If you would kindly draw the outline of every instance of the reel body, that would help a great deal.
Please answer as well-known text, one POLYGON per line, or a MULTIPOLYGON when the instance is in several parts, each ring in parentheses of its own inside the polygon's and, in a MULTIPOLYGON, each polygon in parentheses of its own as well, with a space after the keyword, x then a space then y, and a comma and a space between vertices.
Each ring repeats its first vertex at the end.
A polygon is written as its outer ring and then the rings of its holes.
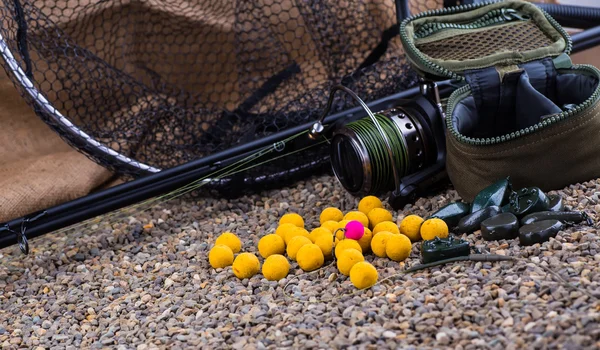
POLYGON ((397 210, 414 201, 418 195, 426 192, 446 178, 445 167, 445 142, 444 117, 436 84, 424 82, 421 87, 421 94, 414 99, 398 100, 395 107, 372 114, 368 117, 354 121, 336 129, 333 134, 331 146, 331 161, 334 174, 343 187, 353 195, 380 195, 391 191, 389 202, 392 207, 397 210))

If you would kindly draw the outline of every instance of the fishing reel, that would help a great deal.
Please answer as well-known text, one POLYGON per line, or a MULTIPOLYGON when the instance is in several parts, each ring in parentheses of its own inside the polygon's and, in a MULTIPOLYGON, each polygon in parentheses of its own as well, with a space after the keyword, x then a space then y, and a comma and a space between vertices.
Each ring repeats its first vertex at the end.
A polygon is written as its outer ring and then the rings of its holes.
MULTIPOLYGON (((418 196, 426 193, 446 178, 445 165, 446 154, 445 145, 445 117, 442 109, 438 88, 435 82, 421 81, 420 93, 415 98, 395 101, 394 107, 373 113, 365 103, 352 91, 342 86, 334 86, 326 111, 330 108, 334 93, 339 90, 346 92, 358 101, 369 116, 337 127, 333 130, 330 159, 335 177, 348 192, 356 196, 379 195, 390 192, 389 203, 394 209, 398 210, 415 201, 418 196)), ((324 131, 321 120, 312 126, 310 134, 313 138, 324 131)))

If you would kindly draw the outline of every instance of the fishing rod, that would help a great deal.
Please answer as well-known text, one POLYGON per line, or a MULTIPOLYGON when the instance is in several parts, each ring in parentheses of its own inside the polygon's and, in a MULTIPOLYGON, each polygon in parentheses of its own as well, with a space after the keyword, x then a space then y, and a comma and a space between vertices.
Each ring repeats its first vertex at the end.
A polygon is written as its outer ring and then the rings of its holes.
POLYGON ((573 52, 580 52, 596 46, 600 45, 600 26, 597 26, 590 29, 572 35, 573 45, 573 52))
MULTIPOLYGON (((314 143, 307 132, 314 126, 314 121, 306 123, 203 158, 149 175, 43 210, 32 213, 5 223, 0 223, 0 249, 13 245, 18 243, 23 253, 29 253, 28 240, 81 222, 140 202, 176 190, 208 175, 225 168, 263 148, 272 146, 280 152, 292 145, 314 143), (294 140, 288 145, 283 141, 301 133, 305 133, 294 140)), ((372 102, 367 104, 370 109, 379 110, 391 108, 401 99, 409 99, 420 93, 420 88, 416 87, 372 102)), ((323 120, 323 124, 329 126, 342 122, 344 123, 365 116, 364 108, 359 106, 345 111, 327 116, 323 120)), ((440 90, 445 96, 455 89, 450 80, 438 83, 440 90)), ((204 182, 209 182, 213 179, 205 179, 204 182)))
MULTIPOLYGON (((532 3, 549 14, 564 27, 584 29, 588 29, 593 27, 600 23, 600 8, 588 6, 583 6, 563 4, 546 3, 534 1, 532 3)), ((444 0, 444 6, 445 8, 458 5, 474 5, 490 1, 488 0, 444 0)), ((403 0, 397 0, 401 4, 403 0)))

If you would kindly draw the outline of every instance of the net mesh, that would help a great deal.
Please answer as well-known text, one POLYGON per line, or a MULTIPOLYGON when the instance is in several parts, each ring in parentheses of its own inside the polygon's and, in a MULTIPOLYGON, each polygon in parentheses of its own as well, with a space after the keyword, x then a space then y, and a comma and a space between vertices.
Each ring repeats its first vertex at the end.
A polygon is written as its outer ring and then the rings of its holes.
MULTIPOLYGON (((324 106, 331 86, 342 82, 367 101, 387 96, 416 84, 416 75, 410 71, 395 29, 396 18, 394 0, 238 0, 146 0, 37 0, 0 0, 0 50, 3 66, 39 116, 73 146, 104 166, 120 174, 134 177, 174 166, 316 119, 324 106)), ((292 180, 325 167, 329 151, 324 145, 255 169, 246 176, 269 175, 271 180, 292 180)), ((442 0, 409 0, 412 13, 441 7, 442 0)), ((353 107, 355 102, 340 96, 334 105, 333 112, 353 107)))
POLYGON ((480 58, 497 53, 509 51, 514 51, 521 52, 548 46, 552 45, 554 41, 547 35, 542 30, 539 26, 532 22, 519 23, 501 26, 487 30, 463 34, 437 41, 416 45, 421 51, 430 57, 441 60, 456 60, 461 61, 480 58))

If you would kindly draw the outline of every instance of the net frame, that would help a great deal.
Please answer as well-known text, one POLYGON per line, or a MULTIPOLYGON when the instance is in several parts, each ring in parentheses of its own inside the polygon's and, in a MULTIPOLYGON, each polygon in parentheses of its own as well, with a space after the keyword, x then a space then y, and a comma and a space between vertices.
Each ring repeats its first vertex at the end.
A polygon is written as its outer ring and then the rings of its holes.
MULTIPOLYGON (((27 0, 3 0, 4 6, 0 11, 11 12, 15 20, 16 26, 16 34, 12 37, 7 37, 3 34, 11 24, 0 24, 0 55, 2 59, 2 64, 23 97, 33 108, 37 115, 69 144, 95 162, 122 176, 133 178, 161 171, 164 167, 157 166, 151 162, 140 161, 126 152, 121 152, 101 141, 93 134, 85 131, 53 104, 41 90, 31 73, 31 60, 27 52, 28 40, 32 40, 27 33, 27 9, 23 10, 22 2, 29 6, 35 6, 27 0), (7 7, 12 2, 13 6, 12 10, 7 7)), ((304 158, 307 159, 296 166, 263 168, 258 172, 243 179, 247 183, 258 183, 275 182, 287 178, 299 179, 315 171, 320 172, 327 168, 328 154, 322 150, 304 158)), ((398 92, 398 88, 389 88, 394 84, 386 86, 371 96, 365 96, 368 101, 398 92)), ((347 99, 338 102, 332 111, 338 111, 353 107, 353 101, 347 99)), ((313 96, 318 95, 326 95, 328 86, 322 86, 310 92, 313 96)), ((401 84, 404 89, 415 85, 417 81, 415 75, 406 79, 407 84, 401 84)), ((233 179, 224 179, 216 187, 230 187, 233 179)), ((375 60, 361 70, 371 70, 370 74, 377 75, 377 69, 372 69, 372 64, 378 62, 375 60)), ((344 76, 341 80, 352 81, 358 70, 344 76)), ((311 103, 310 97, 303 102, 291 101, 288 105, 311 103)), ((411 8, 424 6, 420 3, 414 4, 415 0, 411 0, 411 8)), ((310 117, 316 118, 318 107, 310 117)), ((287 115, 283 114, 277 117, 285 119, 287 115)), ((329 86, 339 81, 331 80, 329 86)), ((308 121, 308 117, 304 116, 302 121, 308 121)), ((431 3, 431 0, 426 0, 425 3, 431 3)), ((319 0, 314 3, 319 4, 319 0)))
POLYGON ((34 106, 35 112, 63 138, 67 142, 75 148, 80 149, 82 141, 86 143, 85 149, 94 151, 89 151, 84 154, 100 164, 102 162, 96 158, 98 153, 114 159, 117 166, 142 174, 147 173, 155 173, 161 170, 149 165, 139 162, 104 145, 89 135, 79 128, 57 110, 36 88, 27 74, 23 71, 6 43, 4 38, 0 33, 0 54, 8 67, 7 71, 12 74, 17 83, 23 88, 22 96, 34 106))

